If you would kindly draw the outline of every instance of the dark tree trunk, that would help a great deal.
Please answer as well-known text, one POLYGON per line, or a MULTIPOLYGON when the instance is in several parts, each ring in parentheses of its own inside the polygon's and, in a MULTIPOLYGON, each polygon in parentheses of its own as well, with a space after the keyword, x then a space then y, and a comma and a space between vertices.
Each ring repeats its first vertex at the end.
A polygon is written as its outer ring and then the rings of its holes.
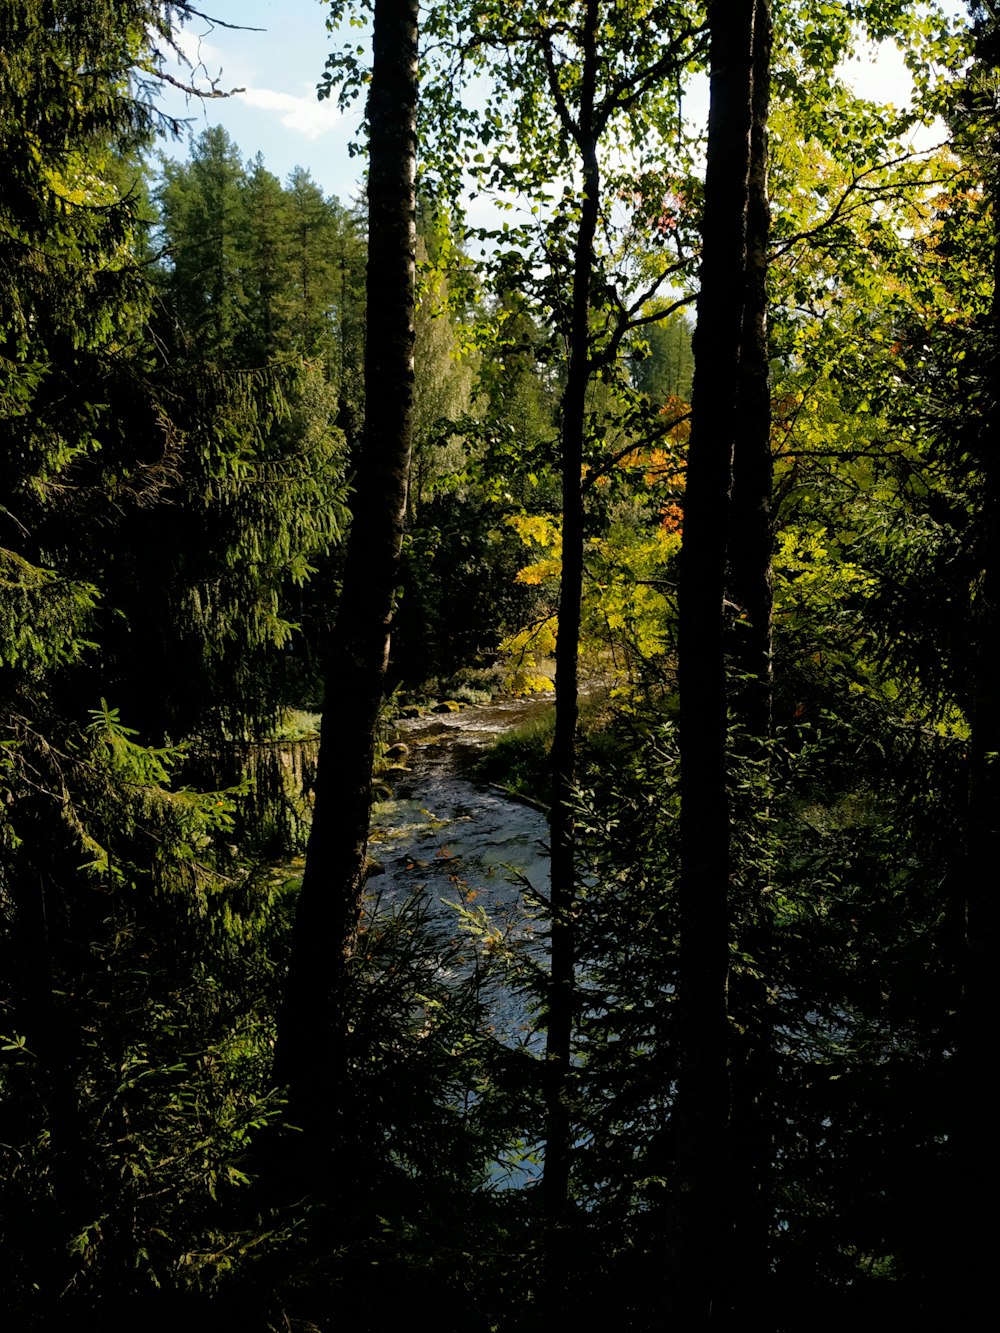
POLYGON ((766 834, 769 797, 769 761, 772 720, 771 622, 772 618, 772 474, 767 275, 770 222, 767 165, 772 30, 770 0, 757 0, 754 17, 752 110, 746 252, 746 283, 727 559, 728 667, 730 682, 730 724, 736 729, 735 748, 754 771, 742 811, 743 827, 763 831, 744 859, 739 895, 740 952, 751 957, 756 965, 732 976, 729 1000, 739 1034, 732 1042, 732 1177, 734 1197, 734 1290, 741 1313, 762 1316, 766 1307, 771 1201, 772 1122, 767 1093, 774 1083, 772 1023, 764 968, 769 937, 764 893, 768 879, 766 834))
MULTIPOLYGON (((599 0, 588 0, 584 26, 584 57, 579 108, 579 145, 583 162, 584 197, 574 249, 572 299, 567 382, 563 395, 560 433, 562 493, 562 564, 556 656, 556 721, 552 747, 551 868, 551 963, 546 1036, 546 1141, 543 1186, 547 1216, 554 1233, 566 1220, 572 1131, 569 1105, 575 976, 574 908, 576 863, 572 796, 575 783, 579 688, 578 671, 584 548, 584 507, 582 483, 586 396, 590 375, 590 301, 600 188, 594 120, 599 0)), ((552 1266, 559 1271, 565 1266, 557 1261, 552 1266)))
POLYGON ((350 997, 350 965, 360 918, 370 817, 370 794, 377 721, 382 697, 406 503, 412 430, 415 243, 415 184, 418 8, 416 0, 376 0, 374 15, 374 62, 368 112, 370 130, 365 425, 356 483, 343 586, 325 684, 325 701, 313 820, 297 911, 285 1000, 280 1018, 276 1062, 277 1079, 290 1088, 292 1118, 311 1139, 330 1143, 337 1135, 331 1118, 343 1105, 347 1075, 344 1049, 350 997))
POLYGON ((962 974, 957 1192, 955 1215, 963 1219, 955 1264, 962 1277, 957 1285, 963 1322, 972 1327, 994 1296, 996 1284, 996 1243, 995 1196, 1000 1170, 997 1128, 1000 1115, 1000 1084, 997 1073, 1000 1050, 1000 992, 996 977, 1000 944, 1000 896, 996 887, 1000 854, 1000 160, 993 161, 994 282, 988 392, 989 414, 982 439, 983 495, 980 534, 980 580, 974 604, 975 638, 965 890, 965 944, 962 974))
POLYGON ((734 716, 753 748, 755 742, 767 743, 771 730, 772 523, 771 518, 772 471, 767 279, 770 224, 767 162, 772 26, 769 0, 756 0, 754 23, 752 118, 748 188, 745 298, 740 359, 727 556, 726 600, 735 624, 727 644, 734 716))
POLYGON ((670 1318, 678 1330, 721 1326, 727 1315, 732 1236, 729 1189, 729 1102, 727 991, 729 954, 730 817, 726 778, 727 714, 724 632, 727 532, 743 328, 752 92, 753 0, 716 0, 709 6, 711 90, 700 291, 694 344, 695 364, 679 590, 679 646, 681 839, 677 1145, 670 1318))
MULTIPOLYGON (((88 1181, 89 1156, 84 1137, 78 1088, 81 1034, 72 1014, 72 984, 67 985, 65 973, 54 964, 50 933, 50 919, 58 922, 65 912, 65 891, 57 889, 44 870, 33 868, 27 856, 11 876, 12 934, 15 941, 12 1016, 36 1062, 49 1155, 53 1201, 60 1216, 61 1234, 54 1238, 53 1281, 67 1280, 73 1264, 67 1244, 98 1215, 98 1203, 88 1181)), ((51 845, 53 830, 42 828, 51 845)))

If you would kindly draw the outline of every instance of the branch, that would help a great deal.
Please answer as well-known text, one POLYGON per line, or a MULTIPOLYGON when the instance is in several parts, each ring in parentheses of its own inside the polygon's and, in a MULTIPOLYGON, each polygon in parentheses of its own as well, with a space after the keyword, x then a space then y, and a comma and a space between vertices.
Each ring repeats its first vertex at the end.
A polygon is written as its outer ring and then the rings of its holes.
POLYGON ((677 70, 707 45, 708 27, 707 22, 685 32, 677 37, 665 53, 643 72, 628 77, 622 76, 598 106, 595 119, 596 133, 601 135, 615 112, 628 110, 649 86, 663 80, 669 72, 677 70), (683 48, 691 40, 697 41, 694 49, 685 55, 683 48), (696 39, 702 39, 699 44, 696 39))
POLYGON ((681 297, 665 308, 646 315, 638 316, 635 312, 652 297, 665 279, 680 268, 686 267, 685 263, 678 263, 663 272, 647 293, 638 298, 631 307, 626 308, 614 288, 609 286, 608 292, 620 312, 614 331, 610 339, 601 352, 589 358, 589 369, 602 370, 612 363, 616 356, 625 335, 633 329, 664 320, 694 300, 692 295, 681 297))
POLYGON ((849 182, 827 217, 812 227, 794 234, 772 249, 772 258, 780 257, 800 241, 813 238, 843 218, 851 215, 861 203, 849 210, 845 207, 853 194, 862 193, 871 196, 878 196, 935 184, 945 184, 958 173, 941 176, 926 177, 916 181, 878 185, 867 185, 862 182, 877 172, 885 171, 918 157, 924 157, 926 153, 913 151, 885 163, 876 164, 862 172, 849 182))
POLYGON ((188 95, 204 100, 227 98, 235 94, 247 92, 245 87, 239 87, 224 91, 218 89, 215 85, 216 80, 212 80, 212 86, 210 90, 199 89, 180 80, 161 70, 150 72, 150 77, 169 84, 188 95))
MULTIPOLYGON (((677 426, 690 419, 690 410, 674 417, 655 430, 648 433, 638 441, 634 441, 608 458, 598 467, 591 469, 582 483, 581 490, 585 494, 591 489, 599 478, 605 476, 616 466, 631 454, 648 447, 668 434, 677 426)), ((679 461, 673 471, 680 473, 685 470, 686 464, 679 461)))
POLYGON ((826 450, 803 448, 805 449, 780 449, 772 452, 772 458, 777 459, 790 458, 821 459, 825 458, 847 460, 858 458, 884 459, 891 458, 908 458, 904 450, 896 450, 889 448, 826 450))
POLYGON ((546 67, 550 88, 556 107, 560 122, 567 133, 582 151, 581 135, 579 126, 572 117, 558 81, 558 72, 552 48, 550 34, 545 33, 542 40, 543 57, 546 67))
POLYGON ((236 31, 266 32, 268 29, 253 27, 247 25, 225 21, 208 14, 186 3, 182 0, 174 0, 173 8, 177 10, 185 17, 197 17, 213 25, 236 31))

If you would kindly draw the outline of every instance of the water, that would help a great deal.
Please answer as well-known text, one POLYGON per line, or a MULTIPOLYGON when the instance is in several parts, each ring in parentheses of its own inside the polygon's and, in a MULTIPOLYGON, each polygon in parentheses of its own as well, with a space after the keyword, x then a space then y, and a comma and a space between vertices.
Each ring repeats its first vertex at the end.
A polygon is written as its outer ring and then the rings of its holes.
MULTIPOLYGON (((382 908, 399 906, 415 895, 423 900, 429 917, 453 933, 463 929, 463 912, 477 914, 481 944, 487 944, 490 932, 508 944, 544 956, 546 919, 538 897, 549 894, 548 824, 546 814, 496 788, 481 784, 464 775, 469 759, 504 732, 552 707, 550 697, 467 708, 459 713, 433 714, 399 724, 409 751, 407 771, 393 775, 394 797, 375 806, 369 854, 383 869, 368 881, 382 908)), ((499 1040, 541 1053, 545 1037, 537 1032, 524 996, 513 985, 493 985, 487 1005, 489 1021, 499 1040)), ((524 1187, 539 1181, 542 1157, 538 1145, 525 1144, 492 1165, 488 1186, 501 1189, 524 1187)))
MULTIPOLYGON (((375 806, 369 855, 384 869, 368 883, 384 905, 397 906, 415 895, 425 899, 430 919, 459 930, 463 909, 481 917, 482 927, 525 946, 545 927, 537 897, 547 895, 549 886, 548 828, 545 814, 493 787, 487 787, 462 774, 470 753, 488 744, 511 727, 551 707, 551 699, 534 699, 467 708, 458 713, 431 714, 399 724, 410 751, 406 764, 409 771, 395 775, 393 798, 375 806)), ((521 998, 510 992, 498 992, 490 1010, 498 1035, 511 1042, 526 1041, 530 1027, 521 998)))

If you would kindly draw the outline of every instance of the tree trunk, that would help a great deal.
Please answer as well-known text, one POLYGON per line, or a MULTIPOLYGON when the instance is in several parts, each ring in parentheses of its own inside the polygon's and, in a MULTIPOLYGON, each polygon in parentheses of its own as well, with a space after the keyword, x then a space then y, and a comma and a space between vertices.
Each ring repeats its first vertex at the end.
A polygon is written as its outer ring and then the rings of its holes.
POLYGON ((290 1088, 290 1116, 314 1144, 336 1139, 335 1113, 343 1108, 348 1076, 345 1045, 350 1003, 350 967, 359 922, 365 874, 376 728, 382 697, 406 503, 412 430, 415 244, 415 184, 418 8, 416 0, 375 0, 373 74, 368 106, 370 132, 366 350, 365 355, 366 413, 341 598, 325 682, 325 700, 312 827, 295 922, 286 993, 279 1024, 276 1070, 278 1079, 290 1088))
POLYGON ((695 364, 679 590, 679 646, 681 841, 677 1136, 671 1319, 678 1330, 721 1326, 726 1314, 732 1238, 728 1184, 729 1101, 727 993, 729 950, 730 817, 726 778, 727 700, 724 655, 724 603, 728 517, 743 328, 752 96, 753 0, 716 0, 709 6, 711 90, 700 291, 694 344, 695 364))
POLYGON ((754 19, 753 82, 747 234, 746 283, 727 563, 728 667, 731 683, 730 723, 738 732, 734 746, 753 771, 742 811, 743 826, 752 832, 739 886, 740 952, 754 961, 731 978, 730 1007, 736 1021, 731 1050, 732 1108, 731 1173, 734 1198, 733 1292, 741 1314, 766 1318, 771 1215, 772 1116, 766 1094, 774 1084, 773 1034, 766 976, 769 936, 765 895, 769 876, 767 839, 772 721, 771 623, 772 619, 772 473, 767 274, 770 221, 767 173, 768 125, 772 32, 770 0, 757 0, 754 19))
POLYGON ((771 735, 772 683, 771 648, 772 606, 771 554, 773 537, 771 515, 772 472, 767 278, 770 223, 767 159, 772 31, 770 0, 757 0, 754 12, 752 118, 748 191, 745 300, 740 358, 727 555, 726 602, 735 622, 727 646, 735 719, 757 753, 771 735))
POLYGON ((961 1265, 957 1304, 972 1327, 993 1297, 996 1283, 996 1248, 995 1195, 1000 1168, 997 1132, 1000 1098, 997 1074, 1000 1021, 1000 996, 996 976, 1000 931, 1000 898, 996 884, 1000 854, 1000 163, 993 161, 994 288, 991 325, 989 411, 981 444, 983 475, 980 580, 974 605, 975 632, 965 893, 965 944, 962 975, 957 1187, 955 1203, 956 1216, 963 1219, 955 1262, 961 1265))

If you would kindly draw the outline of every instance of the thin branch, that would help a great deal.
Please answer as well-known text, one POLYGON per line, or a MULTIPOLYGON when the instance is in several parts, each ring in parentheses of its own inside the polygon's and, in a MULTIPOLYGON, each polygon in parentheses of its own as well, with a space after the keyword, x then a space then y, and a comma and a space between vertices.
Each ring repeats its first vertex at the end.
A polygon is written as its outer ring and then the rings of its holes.
POLYGON ((186 3, 182 0, 174 0, 173 7, 186 17, 195 17, 200 18, 214 26, 236 31, 267 32, 267 28, 258 28, 247 25, 225 21, 208 14, 186 3))
MULTIPOLYGON (((841 220, 850 216, 862 206, 860 202, 850 209, 846 208, 848 201, 853 195, 862 193, 870 197, 890 194, 938 184, 944 184, 953 179, 957 173, 922 178, 916 181, 887 183, 882 185, 868 185, 863 182, 876 173, 889 170, 915 158, 926 156, 926 152, 912 151, 888 162, 874 165, 853 178, 845 188, 828 215, 814 226, 794 234, 772 249, 772 257, 780 257, 800 241, 811 239, 841 220)), ((947 146, 941 143, 938 148, 947 146)))
MULTIPOLYGON (((678 415, 655 430, 649 432, 640 439, 631 443, 607 458, 597 467, 588 472, 581 485, 584 494, 588 493, 600 478, 605 476, 628 456, 652 445, 666 436, 677 426, 690 419, 690 411, 678 415)), ((685 470, 686 464, 680 459, 672 471, 680 474, 685 470)))
POLYGON ((701 50, 707 49, 708 27, 707 23, 688 30, 675 39, 665 54, 642 73, 620 79, 598 106, 595 121, 598 135, 604 131, 611 119, 616 113, 629 110, 651 85, 664 81, 669 73, 677 71, 701 50), (692 51, 685 53, 684 48, 688 42, 700 38, 701 42, 696 44, 692 51))
POLYGON ((848 460, 858 458, 884 459, 889 458, 907 458, 906 451, 888 448, 827 450, 807 449, 780 449, 772 453, 773 459, 796 458, 811 458, 820 459, 824 458, 848 460))
POLYGON ((581 128, 573 119, 558 80, 558 72, 553 49, 551 32, 540 27, 538 31, 550 89, 563 128, 576 144, 582 153, 583 151, 581 128))
MULTIPOLYGON (((614 288, 609 286, 608 293, 617 305, 621 313, 610 339, 601 352, 591 357, 588 364, 591 371, 604 369, 614 361, 623 340, 628 332, 648 324, 656 323, 668 318, 696 298, 690 295, 680 298, 665 308, 643 316, 634 316, 637 304, 626 309, 614 288)), ((658 283, 651 289, 655 292, 658 283)))
POLYGON ((239 87, 224 91, 217 88, 214 81, 210 90, 199 89, 175 78, 161 69, 154 72, 149 76, 153 79, 167 83, 189 96, 205 100, 227 98, 233 95, 246 92, 246 87, 239 87))

